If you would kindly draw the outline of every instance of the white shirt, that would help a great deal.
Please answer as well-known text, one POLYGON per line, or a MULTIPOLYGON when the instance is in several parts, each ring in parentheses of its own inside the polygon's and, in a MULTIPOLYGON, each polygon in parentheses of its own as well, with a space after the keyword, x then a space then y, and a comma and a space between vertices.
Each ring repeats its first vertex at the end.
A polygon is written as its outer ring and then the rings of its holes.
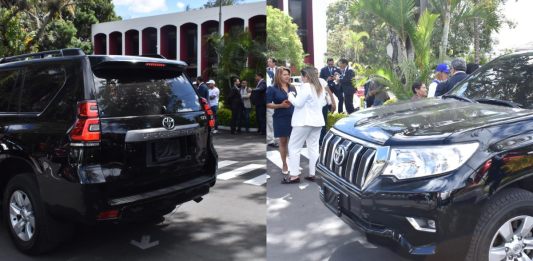
POLYGON ((208 90, 209 98, 209 105, 212 106, 218 106, 219 101, 219 97, 220 93, 219 89, 216 86, 211 89, 208 90), (214 98, 210 98, 213 96, 215 96, 214 98))
POLYGON ((248 109, 252 108, 251 107, 251 103, 250 99, 251 95, 251 89, 248 87, 244 88, 240 88, 240 92, 241 98, 243 101, 244 107, 248 109))
POLYGON ((292 117, 291 124, 293 127, 300 126, 304 126, 321 127, 325 125, 324 118, 320 116, 322 116, 322 108, 326 105, 325 92, 324 88, 322 88, 322 91, 318 97, 313 87, 309 83, 305 83, 301 85, 301 86, 299 91, 295 97, 293 92, 289 93, 288 99, 294 107, 294 111, 292 117))
POLYGON ((329 97, 329 93, 325 90, 328 88, 329 88, 326 80, 325 80, 321 78, 319 78, 319 81, 323 88, 325 92, 325 94, 326 104, 329 105, 333 102, 331 102, 331 97, 329 97))
POLYGON ((267 71, 267 73, 266 78, 267 87, 273 85, 274 83, 273 81, 275 77, 276 73, 276 69, 277 67, 272 68, 268 67, 267 66, 267 70, 268 71, 272 71, 273 75, 273 79, 272 77, 271 79, 269 75, 267 71))
POLYGON ((436 90, 438 85, 438 82, 433 81, 428 87, 428 93, 427 97, 429 98, 431 97, 435 97, 436 90))

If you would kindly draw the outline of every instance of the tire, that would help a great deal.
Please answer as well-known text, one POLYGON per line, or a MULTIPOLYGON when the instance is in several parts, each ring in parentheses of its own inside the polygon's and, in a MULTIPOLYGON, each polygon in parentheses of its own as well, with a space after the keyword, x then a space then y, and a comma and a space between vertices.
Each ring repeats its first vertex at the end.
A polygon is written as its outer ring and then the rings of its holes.
POLYGON ((533 250, 523 250, 521 246, 526 243, 519 238, 533 239, 533 193, 522 189, 512 188, 503 191, 488 202, 479 219, 473 234, 470 246, 465 261, 482 261, 489 260, 489 251, 494 260, 509 260, 505 255, 524 255, 533 256, 533 250), (524 225, 523 233, 518 232, 524 225))
POLYGON ((33 177, 29 174, 18 174, 9 181, 4 192, 2 213, 8 230, 13 242, 21 252, 31 255, 37 255, 51 250, 70 234, 70 230, 68 226, 60 224, 48 214, 40 197, 38 187, 33 177), (15 232, 15 224, 25 224, 20 233, 15 232), (21 214, 16 215, 17 211, 21 214), (14 208, 10 208, 13 204, 14 208))

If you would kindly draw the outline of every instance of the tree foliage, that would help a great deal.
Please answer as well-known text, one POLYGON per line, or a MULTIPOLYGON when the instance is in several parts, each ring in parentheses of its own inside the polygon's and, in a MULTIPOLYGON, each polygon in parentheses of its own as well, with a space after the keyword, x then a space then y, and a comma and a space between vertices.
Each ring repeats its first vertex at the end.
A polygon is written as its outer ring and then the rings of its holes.
POLYGON ((281 62, 290 63, 291 66, 295 66, 298 70, 303 67, 304 53, 302 43, 297 33, 298 27, 292 20, 292 18, 280 10, 267 5, 267 41, 266 39, 267 47, 267 56, 272 57, 281 62))
POLYGON ((87 53, 92 53, 91 32, 91 25, 96 23, 112 21, 122 19, 115 14, 113 5, 111 0, 29 0, 13 1, 5 0, 0 2, 0 11, 2 20, 0 34, 1 39, 9 39, 12 43, 8 45, 3 45, 3 51, 0 52, 0 56, 5 56, 31 52, 72 47, 78 47, 83 49, 87 53))
POLYGON ((234 5, 242 1, 243 0, 208 0, 206 4, 204 4, 204 8, 210 8, 217 7, 221 4, 223 5, 221 6, 234 5))

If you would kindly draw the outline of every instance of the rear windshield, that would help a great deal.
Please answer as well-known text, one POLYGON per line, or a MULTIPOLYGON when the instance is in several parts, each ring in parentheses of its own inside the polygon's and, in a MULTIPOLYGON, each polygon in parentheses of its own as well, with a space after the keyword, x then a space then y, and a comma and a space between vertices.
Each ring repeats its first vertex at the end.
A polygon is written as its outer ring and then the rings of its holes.
POLYGON ((151 69, 141 70, 120 70, 105 69, 105 70, 94 71, 95 77, 96 97, 101 117, 143 116, 148 115, 170 114, 182 112, 197 111, 201 109, 199 99, 187 77, 180 72, 159 71, 151 69))

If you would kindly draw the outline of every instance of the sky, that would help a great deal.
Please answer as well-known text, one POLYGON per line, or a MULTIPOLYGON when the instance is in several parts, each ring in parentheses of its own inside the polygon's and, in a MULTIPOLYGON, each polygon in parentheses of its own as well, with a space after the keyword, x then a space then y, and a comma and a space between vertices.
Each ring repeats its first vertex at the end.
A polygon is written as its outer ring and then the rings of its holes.
MULTIPOLYGON (((112 0, 115 7, 115 11, 117 15, 121 16, 124 20, 127 19, 171 13, 186 11, 187 4, 191 9, 196 9, 203 6, 208 0, 112 0)), ((239 3, 263 2, 266 0, 243 0, 239 3)))
POLYGON ((532 17, 533 4, 532 0, 509 0, 502 6, 505 16, 516 24, 516 28, 511 29, 505 25, 501 28, 499 33, 492 35, 499 43, 494 48, 495 52, 506 49, 512 49, 520 47, 528 46, 533 50, 533 35, 532 31, 533 21, 532 17))

